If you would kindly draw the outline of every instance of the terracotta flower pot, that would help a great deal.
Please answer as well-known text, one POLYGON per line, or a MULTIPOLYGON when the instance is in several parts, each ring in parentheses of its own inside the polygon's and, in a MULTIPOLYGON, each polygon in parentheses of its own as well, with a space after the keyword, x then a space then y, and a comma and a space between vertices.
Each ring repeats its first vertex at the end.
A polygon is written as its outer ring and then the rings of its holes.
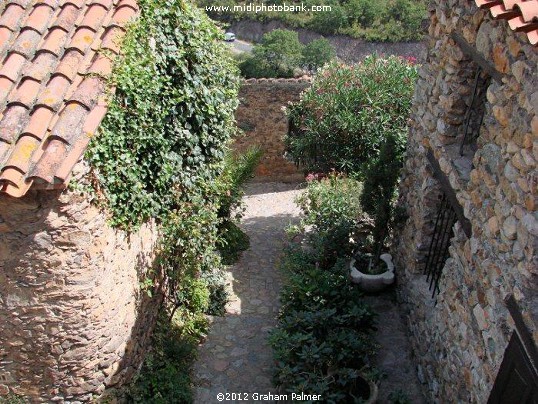
POLYGON ((355 266, 356 260, 352 258, 349 265, 352 282, 358 284, 360 289, 366 292, 378 292, 384 289, 393 283, 395 279, 394 272, 394 267, 391 254, 384 254, 379 257, 387 265, 387 269, 385 272, 378 274, 370 274, 363 272, 355 266))

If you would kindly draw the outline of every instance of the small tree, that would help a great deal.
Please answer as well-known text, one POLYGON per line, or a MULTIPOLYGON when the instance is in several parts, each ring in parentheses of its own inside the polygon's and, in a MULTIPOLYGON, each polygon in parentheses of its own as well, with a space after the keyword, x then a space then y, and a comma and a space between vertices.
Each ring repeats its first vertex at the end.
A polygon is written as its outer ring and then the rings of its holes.
POLYGON ((253 56, 240 64, 241 71, 245 77, 293 77, 295 70, 300 66, 302 59, 302 52, 303 46, 299 41, 297 32, 287 30, 277 29, 264 35, 260 44, 253 47, 253 56))
POLYGON ((316 71, 335 58, 336 54, 333 48, 327 39, 321 38, 312 41, 305 46, 303 50, 303 66, 308 70, 312 72, 316 71))

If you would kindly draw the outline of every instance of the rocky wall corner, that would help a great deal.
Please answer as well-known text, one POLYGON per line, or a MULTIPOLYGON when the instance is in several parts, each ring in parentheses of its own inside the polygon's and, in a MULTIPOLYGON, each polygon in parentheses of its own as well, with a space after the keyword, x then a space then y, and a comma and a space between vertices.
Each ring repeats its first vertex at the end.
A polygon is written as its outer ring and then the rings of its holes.
POLYGON ((158 233, 155 223, 144 224, 137 232, 129 233, 109 227, 105 213, 91 204, 87 195, 71 191, 31 191, 21 199, 0 195, 0 341, 0 397, 11 392, 21 395, 33 402, 86 402, 99 395, 108 387, 120 386, 130 378, 141 363, 161 300, 160 294, 151 299, 140 291, 139 282, 153 262, 158 233))

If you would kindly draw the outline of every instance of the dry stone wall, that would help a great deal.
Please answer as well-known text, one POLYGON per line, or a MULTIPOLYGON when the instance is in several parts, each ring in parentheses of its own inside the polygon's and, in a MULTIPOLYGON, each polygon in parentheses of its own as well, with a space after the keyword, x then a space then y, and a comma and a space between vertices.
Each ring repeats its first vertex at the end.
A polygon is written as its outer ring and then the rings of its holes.
POLYGON ((140 291, 139 281, 153 262, 158 233, 154 223, 144 224, 139 231, 130 234, 116 230, 107 225, 106 215, 92 204, 86 195, 71 191, 32 191, 20 199, 0 195, 0 365, 0 396, 10 391, 20 394, 34 402, 76 402, 87 401, 103 392, 106 387, 117 386, 129 379, 142 360, 161 297, 149 298, 140 291))
POLYGON ((434 1, 432 6, 428 57, 420 72, 413 107, 407 160, 401 187, 402 200, 410 217, 397 240, 394 251, 399 269, 401 298, 407 310, 414 349, 419 365, 419 372, 433 402, 487 402, 515 324, 504 303, 506 296, 513 295, 536 345, 538 338, 538 263, 537 258, 538 216, 536 211, 538 178, 538 80, 537 71, 538 53, 523 34, 514 33, 505 21, 494 21, 488 12, 477 9, 473 1, 462 0, 434 1), (472 235, 468 238, 458 222, 440 282, 440 293, 432 300, 423 271, 439 202, 440 186, 426 158, 427 150, 432 151, 472 226, 472 235), (478 138, 476 152, 466 147, 463 158, 457 151, 462 135, 465 112, 471 101, 474 72, 477 66, 476 55, 491 63, 502 78, 489 83, 482 127, 478 138), (457 32, 477 53, 472 57, 450 36, 457 32))
POLYGON ((236 140, 234 147, 237 151, 242 152, 253 146, 259 146, 264 153, 260 163, 256 170, 254 180, 259 182, 270 181, 293 181, 300 180, 304 177, 294 164, 285 159, 283 138, 288 132, 288 122, 283 109, 289 102, 298 100, 301 92, 310 85, 310 78, 300 78, 298 79, 253 79, 245 80, 240 89, 239 96, 240 104, 236 112, 236 118, 239 128, 244 131, 244 135, 236 140))

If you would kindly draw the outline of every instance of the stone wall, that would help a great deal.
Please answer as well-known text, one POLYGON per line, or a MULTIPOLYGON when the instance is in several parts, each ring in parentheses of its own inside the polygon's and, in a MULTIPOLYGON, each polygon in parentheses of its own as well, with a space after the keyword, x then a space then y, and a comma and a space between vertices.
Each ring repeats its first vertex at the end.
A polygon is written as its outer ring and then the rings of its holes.
POLYGON ((535 344, 538 340, 538 264, 536 251, 538 231, 537 211, 538 101, 537 50, 529 44, 525 35, 513 33, 505 21, 492 20, 489 12, 479 10, 473 2, 465 0, 437 1, 432 6, 428 57, 420 72, 413 107, 407 160, 401 186, 402 201, 409 217, 397 240, 394 250, 400 279, 400 296, 407 311, 415 355, 419 362, 419 373, 426 384, 432 402, 487 402, 514 325, 503 299, 513 294, 535 344), (432 299, 423 271, 439 201, 440 186, 426 158, 427 150, 432 151, 472 226, 472 235, 468 238, 458 221, 440 282, 440 293, 432 299), (457 151, 462 137, 464 116, 471 99, 477 56, 484 58, 502 78, 492 79, 488 88, 483 122, 475 150, 466 145, 463 157, 457 151), (450 36, 457 32, 477 54, 470 55, 450 36))
MULTIPOLYGON (((423 60, 426 48, 424 42, 403 42, 397 43, 367 42, 363 40, 341 35, 322 35, 313 31, 304 28, 296 29, 292 29, 297 31, 300 41, 305 44, 323 37, 327 38, 335 50, 338 57, 347 63, 358 62, 362 60, 367 56, 373 53, 401 56, 405 57, 410 56, 416 57, 419 61, 423 60)), ((276 29, 290 29, 286 24, 281 21, 275 20, 264 22, 252 20, 243 20, 234 22, 229 26, 229 31, 233 32, 241 39, 252 42, 259 42, 264 34, 276 29)))
POLYGON ((157 238, 156 225, 148 224, 132 234, 112 229, 107 223, 107 216, 92 204, 87 196, 71 191, 32 191, 20 200, 0 194, 0 361, 0 395, 12 391, 27 397, 33 402, 63 402, 88 401, 93 394, 98 395, 107 387, 120 385, 130 378, 141 362, 161 297, 150 299, 140 291, 139 281, 154 259, 153 253, 157 238))
POLYGON ((243 151, 253 146, 259 146, 264 153, 260 163, 256 170, 254 181, 296 181, 304 178, 301 172, 290 162, 284 158, 284 147, 283 138, 288 132, 288 122, 283 109, 289 102, 298 100, 301 92, 310 85, 310 81, 307 77, 299 79, 250 79, 243 82, 239 94, 240 104, 236 112, 237 125, 244 131, 244 135, 235 142, 234 147, 237 151, 243 151))

